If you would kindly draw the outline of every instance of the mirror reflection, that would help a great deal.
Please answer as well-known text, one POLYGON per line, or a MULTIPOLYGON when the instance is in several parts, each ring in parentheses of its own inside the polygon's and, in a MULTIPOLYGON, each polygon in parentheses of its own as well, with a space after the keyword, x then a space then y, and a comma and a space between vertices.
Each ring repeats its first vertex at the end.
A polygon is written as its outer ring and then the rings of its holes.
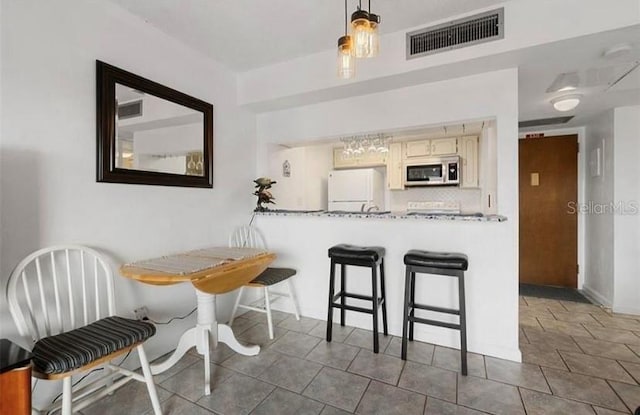
POLYGON ((203 113, 121 84, 116 83, 116 135, 115 168, 196 176, 204 176, 203 147, 204 117, 203 113))

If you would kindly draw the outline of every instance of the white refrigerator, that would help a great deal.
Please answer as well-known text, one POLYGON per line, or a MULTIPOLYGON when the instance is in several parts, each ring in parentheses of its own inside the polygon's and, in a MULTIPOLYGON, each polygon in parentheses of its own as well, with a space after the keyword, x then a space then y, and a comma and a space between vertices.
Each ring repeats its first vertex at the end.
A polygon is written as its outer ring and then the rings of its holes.
POLYGON ((352 170, 334 170, 329 173, 328 178, 328 211, 367 211, 368 209, 384 211, 384 177, 382 173, 374 169, 354 169, 352 170))

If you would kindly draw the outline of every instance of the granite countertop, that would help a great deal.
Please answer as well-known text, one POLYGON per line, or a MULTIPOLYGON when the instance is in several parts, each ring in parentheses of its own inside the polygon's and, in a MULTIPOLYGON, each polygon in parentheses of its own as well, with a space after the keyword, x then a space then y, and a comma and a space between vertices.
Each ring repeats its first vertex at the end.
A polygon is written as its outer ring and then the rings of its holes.
POLYGON ((506 216, 498 215, 484 215, 479 213, 467 214, 437 214, 394 212, 356 212, 334 211, 312 210, 283 210, 274 209, 255 213, 258 215, 265 216, 305 216, 328 217, 336 217, 366 219, 386 219, 409 220, 427 220, 450 221, 481 222, 503 222, 507 220, 506 216))

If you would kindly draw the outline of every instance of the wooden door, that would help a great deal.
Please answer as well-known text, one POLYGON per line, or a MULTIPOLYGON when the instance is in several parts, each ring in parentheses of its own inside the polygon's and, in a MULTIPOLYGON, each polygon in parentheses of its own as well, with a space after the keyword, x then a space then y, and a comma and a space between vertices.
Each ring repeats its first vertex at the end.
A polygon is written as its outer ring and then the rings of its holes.
POLYGON ((577 214, 571 212, 572 203, 577 203, 577 157, 578 147, 576 135, 519 140, 519 267, 519 278, 521 283, 570 287, 577 288, 577 214))

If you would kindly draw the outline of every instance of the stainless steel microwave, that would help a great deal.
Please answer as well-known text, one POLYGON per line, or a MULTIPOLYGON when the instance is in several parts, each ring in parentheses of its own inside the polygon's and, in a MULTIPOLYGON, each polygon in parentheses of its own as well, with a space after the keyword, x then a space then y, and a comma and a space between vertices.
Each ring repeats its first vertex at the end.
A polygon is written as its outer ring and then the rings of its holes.
POLYGON ((419 162, 412 162, 410 161, 405 163, 405 173, 404 178, 405 182, 405 186, 425 186, 444 185, 457 186, 460 182, 460 158, 457 156, 449 156, 447 157, 433 158, 420 160, 419 162))

